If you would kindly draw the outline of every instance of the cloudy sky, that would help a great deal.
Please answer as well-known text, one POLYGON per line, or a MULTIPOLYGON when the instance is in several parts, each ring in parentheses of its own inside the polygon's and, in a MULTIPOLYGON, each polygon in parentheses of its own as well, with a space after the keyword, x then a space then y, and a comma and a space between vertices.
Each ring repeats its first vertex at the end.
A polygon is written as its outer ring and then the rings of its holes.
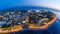
POLYGON ((20 6, 41 6, 53 8, 58 9, 60 10, 60 0, 0 0, 0 9, 4 8, 2 9, 7 8, 20 6))

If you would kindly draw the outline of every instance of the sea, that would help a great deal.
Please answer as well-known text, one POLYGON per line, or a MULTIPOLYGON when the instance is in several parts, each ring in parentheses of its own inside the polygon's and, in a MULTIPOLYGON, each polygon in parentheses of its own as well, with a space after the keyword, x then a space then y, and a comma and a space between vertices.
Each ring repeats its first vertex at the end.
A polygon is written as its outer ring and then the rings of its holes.
MULTIPOLYGON (((24 28, 26 29, 18 32, 9 33, 12 34, 60 34, 60 10, 51 8, 44 7, 40 7, 32 6, 33 7, 29 6, 28 7, 26 6, 22 7, 15 7, 11 9, 13 9, 26 10, 32 9, 33 10, 37 10, 35 9, 42 10, 48 10, 56 14, 56 16, 57 20, 53 23, 46 29, 40 30, 42 29, 37 29, 39 30, 35 29, 37 30, 31 30, 27 28, 24 28)), ((7 9, 3 9, 1 10, 6 10, 7 9)), ((7 8, 10 9, 12 8, 7 8)), ((2 12, 4 11, 0 11, 2 12)), ((1 14, 1 13, 0 12, 0 14, 1 14)))

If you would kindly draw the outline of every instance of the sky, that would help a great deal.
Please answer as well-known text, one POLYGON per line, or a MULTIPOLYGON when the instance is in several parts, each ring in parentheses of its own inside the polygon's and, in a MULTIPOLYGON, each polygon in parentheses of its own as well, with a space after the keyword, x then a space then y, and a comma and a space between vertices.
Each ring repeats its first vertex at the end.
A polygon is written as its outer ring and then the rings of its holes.
POLYGON ((0 9, 11 8, 9 7, 14 7, 27 6, 40 6, 52 8, 59 9, 60 11, 60 6, 59 2, 60 4, 60 0, 0 0, 0 9))

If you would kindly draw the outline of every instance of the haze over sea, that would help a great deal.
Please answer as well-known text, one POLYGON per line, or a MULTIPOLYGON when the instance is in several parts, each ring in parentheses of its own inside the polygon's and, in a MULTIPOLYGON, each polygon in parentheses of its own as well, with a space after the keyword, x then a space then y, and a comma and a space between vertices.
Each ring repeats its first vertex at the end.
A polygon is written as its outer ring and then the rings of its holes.
MULTIPOLYGON (((38 9, 39 8, 39 9, 45 9, 45 10, 49 10, 53 12, 56 14, 57 21, 54 22, 52 25, 50 25, 46 30, 25 30, 25 31, 19 32, 14 34, 60 34, 60 4, 59 3, 60 3, 60 0, 0 0, 0 11, 2 9, 4 10, 5 9, 13 8, 13 7, 22 7, 22 6, 25 7, 25 6, 29 6, 27 8, 31 6, 31 9, 38 9), (35 8, 33 6, 35 6, 35 8), (37 8, 36 6, 38 6, 37 8), (45 7, 47 7, 45 8, 45 7), (39 7, 40 7, 40 8, 39 7), (57 10, 56 9, 57 9, 57 10)), ((22 9, 25 9, 25 8, 22 8, 22 9)))

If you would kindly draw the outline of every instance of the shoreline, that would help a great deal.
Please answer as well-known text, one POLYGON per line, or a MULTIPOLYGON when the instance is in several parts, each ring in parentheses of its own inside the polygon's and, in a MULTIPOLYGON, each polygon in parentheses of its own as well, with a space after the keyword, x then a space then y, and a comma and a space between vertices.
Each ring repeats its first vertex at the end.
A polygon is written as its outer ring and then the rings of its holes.
MULTIPOLYGON (((43 26, 37 26, 29 24, 29 26, 28 24, 29 29, 34 29, 32 30, 37 29, 45 29, 49 27, 52 23, 54 23, 55 20, 56 22, 56 15, 53 15, 53 19, 43 26)), ((0 28, 0 33, 5 33, 3 34, 8 33, 17 32, 23 30, 22 26, 24 25, 17 25, 19 26, 16 25, 12 27, 11 27, 9 31, 9 29, 5 30, 3 30, 4 28, 0 28), (2 30, 1 30, 1 29, 2 29, 2 30)))
POLYGON ((29 28, 32 29, 45 29, 49 27, 50 25, 56 21, 56 15, 53 15, 53 19, 43 26, 39 26, 31 25, 30 23, 29 28))
POLYGON ((12 33, 13 32, 17 32, 23 29, 20 25, 19 26, 15 26, 10 28, 11 29, 4 30, 1 28, 2 30, 1 30, 0 30, 0 34, 2 33, 3 34, 12 33))

